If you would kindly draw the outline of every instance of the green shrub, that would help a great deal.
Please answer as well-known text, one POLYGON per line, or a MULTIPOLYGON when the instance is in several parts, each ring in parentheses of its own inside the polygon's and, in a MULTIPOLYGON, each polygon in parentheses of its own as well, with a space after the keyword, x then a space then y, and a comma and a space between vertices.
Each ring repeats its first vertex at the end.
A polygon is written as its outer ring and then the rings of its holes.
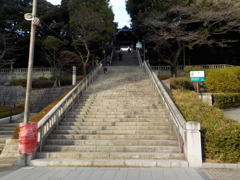
POLYGON ((50 80, 55 81, 57 79, 61 80, 63 78, 60 76, 52 76, 50 79, 50 80))
POLYGON ((48 80, 48 78, 44 77, 39 77, 38 80, 48 80))
POLYGON ((23 109, 21 108, 15 108, 4 106, 0 106, 0 118, 9 117, 7 116, 19 114, 23 112, 23 109))
POLYGON ((49 88, 53 87, 54 81, 48 80, 34 80, 32 83, 32 87, 35 88, 49 88))
POLYGON ((240 107, 240 93, 232 93, 228 94, 213 94, 214 106, 221 109, 224 109, 236 107, 240 107))
POLYGON ((189 80, 187 77, 176 77, 178 78, 173 78, 171 82, 171 85, 173 89, 179 89, 183 90, 183 89, 187 90, 191 90, 193 89, 193 85, 189 80))
POLYGON ((15 106, 15 107, 24 109, 25 107, 25 105, 23 104, 18 104, 16 105, 15 106))
POLYGON ((203 71, 205 70, 201 67, 187 66, 185 66, 183 72, 181 72, 181 74, 182 76, 190 78, 190 71, 203 71))
POLYGON ((158 76, 159 81, 160 80, 164 80, 169 79, 172 77, 166 76, 158 76))
POLYGON ((27 83, 27 79, 16 79, 18 80, 14 80, 10 82, 11 85, 18 86, 26 87, 27 83))
POLYGON ((216 69, 212 70, 208 70, 208 71, 205 82, 206 87, 208 92, 219 93, 236 93, 240 92, 240 67, 233 67, 229 68, 221 70, 216 69))
POLYGON ((197 98, 192 92, 185 92, 178 90, 172 90, 171 95, 176 104, 183 115, 187 121, 193 121, 201 123, 201 129, 203 156, 203 158, 210 159, 216 162, 233 163, 240 162, 240 124, 237 122, 227 118, 224 115, 218 108, 211 107, 197 98))
MULTIPOLYGON (((66 77, 56 76, 54 76, 50 78, 51 80, 55 81, 57 77, 60 81, 60 84, 61 86, 72 85, 72 76, 66 77)), ((82 75, 78 75, 80 76, 76 76, 76 80, 79 81, 83 79, 85 77, 82 75)))

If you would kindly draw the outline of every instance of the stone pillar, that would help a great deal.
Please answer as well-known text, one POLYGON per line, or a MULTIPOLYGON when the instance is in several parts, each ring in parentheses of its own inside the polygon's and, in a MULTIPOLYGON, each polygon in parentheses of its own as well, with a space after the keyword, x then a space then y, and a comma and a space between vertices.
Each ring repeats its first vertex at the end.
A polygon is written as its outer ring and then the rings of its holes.
POLYGON ((186 122, 185 127, 185 138, 184 142, 185 142, 184 148, 186 157, 188 162, 189 162, 189 167, 202 167, 202 153, 201 140, 200 127, 200 123, 199 123, 191 121, 190 122, 186 122))
POLYGON ((75 85, 76 83, 76 66, 73 66, 73 72, 72 81, 72 85, 75 85))

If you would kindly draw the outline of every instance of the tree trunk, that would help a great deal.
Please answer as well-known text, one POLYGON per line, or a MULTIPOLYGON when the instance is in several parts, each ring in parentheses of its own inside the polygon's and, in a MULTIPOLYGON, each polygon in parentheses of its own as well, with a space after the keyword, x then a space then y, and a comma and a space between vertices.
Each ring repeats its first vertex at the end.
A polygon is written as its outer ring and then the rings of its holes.
POLYGON ((178 45, 178 48, 174 56, 172 64, 170 64, 171 66, 171 71, 172 77, 176 77, 177 75, 177 62, 181 53, 182 49, 183 51, 184 46, 181 46, 180 42, 177 41, 178 45))
POLYGON ((83 74, 85 77, 87 73, 86 68, 86 64, 83 64, 83 74))

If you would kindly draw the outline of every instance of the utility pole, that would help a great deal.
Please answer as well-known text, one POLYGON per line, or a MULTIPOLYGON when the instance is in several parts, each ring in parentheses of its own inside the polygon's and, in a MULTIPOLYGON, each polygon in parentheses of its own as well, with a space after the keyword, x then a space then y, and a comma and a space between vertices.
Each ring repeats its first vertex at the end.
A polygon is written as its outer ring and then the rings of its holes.
MULTIPOLYGON (((37 7, 37 0, 33 0, 32 8, 32 12, 31 29, 30 39, 29 52, 28 70, 27 79, 27 85, 26 90, 25 101, 24 116, 23 125, 25 125, 29 123, 30 104, 30 98, 32 87, 32 73, 34 58, 35 37, 35 33, 36 27, 35 22, 37 7)), ((20 166, 26 166, 28 163, 29 159, 28 155, 25 154, 27 153, 22 153, 24 154, 19 155, 18 164, 20 166)))
POLYGON ((35 29, 36 27, 34 23, 34 18, 36 17, 37 1, 38 0, 33 0, 32 14, 31 29, 30 41, 29 50, 29 57, 28 66, 27 83, 26 92, 25 101, 25 105, 24 118, 23 125, 28 124, 29 117, 30 105, 30 98, 32 87, 32 72, 34 59, 34 55, 35 39, 35 29))

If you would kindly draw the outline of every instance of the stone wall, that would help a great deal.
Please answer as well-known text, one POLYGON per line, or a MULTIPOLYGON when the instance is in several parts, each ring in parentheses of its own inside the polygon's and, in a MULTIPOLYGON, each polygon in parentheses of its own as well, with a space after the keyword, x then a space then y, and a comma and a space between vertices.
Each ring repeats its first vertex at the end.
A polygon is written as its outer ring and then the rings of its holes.
MULTIPOLYGON (((28 69, 26 68, 16 68, 12 69, 0 69, 0 83, 8 82, 13 80, 20 79, 26 79, 27 77, 28 69)), ((51 68, 33 68, 32 73, 32 77, 33 79, 37 79, 40 77, 45 77, 49 79, 51 77, 56 75, 60 75, 64 77, 65 76, 70 76, 72 75, 63 71, 59 72, 61 71, 51 68)))
MULTIPOLYGON (((57 98, 71 87, 72 86, 67 86, 63 87, 49 88, 34 90, 32 90, 30 100, 30 112, 33 113, 37 113, 39 112, 45 107, 52 102, 57 98)), ((13 106, 17 104, 24 104, 25 102, 25 92, 26 94, 25 88, 17 86, 0 86, 0 105, 4 105, 4 101, 6 106, 13 106)))

